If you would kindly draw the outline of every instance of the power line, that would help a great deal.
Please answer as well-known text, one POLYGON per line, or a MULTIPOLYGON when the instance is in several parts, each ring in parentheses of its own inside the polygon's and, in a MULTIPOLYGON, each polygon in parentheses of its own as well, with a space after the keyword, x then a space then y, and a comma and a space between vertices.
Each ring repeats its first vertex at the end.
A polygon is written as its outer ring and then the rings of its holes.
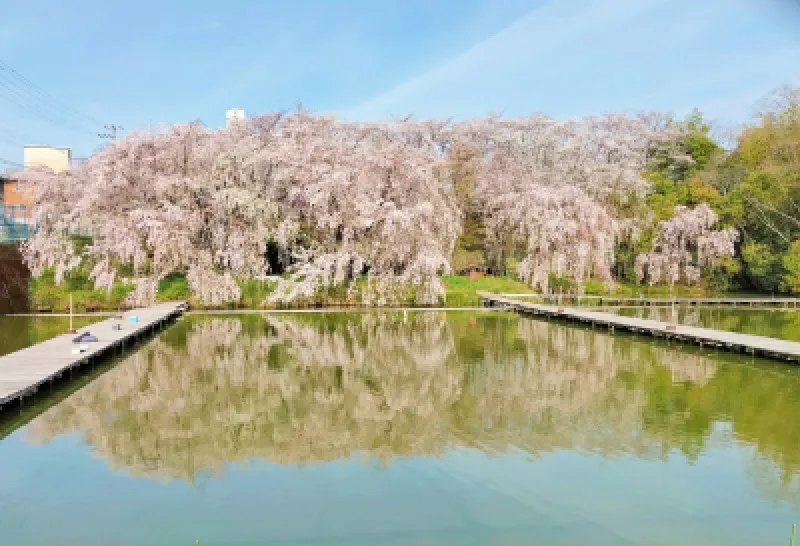
POLYGON ((23 168, 24 166, 20 163, 0 158, 0 164, 2 164, 13 167, 23 168))
POLYGON ((88 129, 79 127, 33 101, 14 88, 8 85, 0 78, 0 97, 4 97, 21 109, 30 113, 54 125, 60 126, 78 132, 84 132, 91 133, 92 131, 88 129))
POLYGON ((21 109, 26 111, 52 124, 59 126, 78 132, 93 133, 93 131, 84 127, 80 127, 40 104, 35 102, 31 97, 27 97, 17 89, 9 85, 5 80, 0 77, 0 97, 4 97, 21 109))
POLYGON ((8 128, 0 127, 0 133, 4 133, 7 137, 19 141, 26 141, 29 143, 33 143, 36 139, 32 137, 25 133, 20 133, 19 131, 13 130, 8 128))
POLYGON ((98 120, 73 108, 36 85, 6 63, 0 61, 0 96, 4 97, 21 108, 55 125, 61 126, 77 132, 96 133, 91 127, 96 127, 102 124, 98 120))
POLYGON ((27 78, 11 67, 6 63, 0 60, 0 71, 4 71, 11 74, 26 87, 32 90, 43 97, 50 100, 56 104, 62 109, 72 113, 74 115, 85 120, 94 125, 100 125, 103 123, 95 118, 76 109, 65 103, 35 84, 27 78))
POLYGON ((0 134, 0 143, 4 142, 5 143, 14 146, 24 147, 25 145, 20 141, 0 134))
POLYGON ((107 139, 116 140, 118 130, 124 130, 124 127, 114 124, 109 125, 104 125, 104 128, 109 132, 105 133, 98 134, 99 137, 107 139))
POLYGON ((34 94, 41 96, 43 99, 48 100, 55 104, 62 110, 68 112, 73 116, 95 126, 102 125, 102 122, 92 116, 85 113, 69 105, 37 85, 6 63, 0 60, 0 72, 5 72, 12 79, 17 82, 16 86, 28 89, 34 94))
POLYGON ((0 132, 1 131, 12 137, 17 138, 26 139, 30 139, 31 137, 25 133, 22 133, 15 129, 14 130, 7 128, 0 128, 0 132))

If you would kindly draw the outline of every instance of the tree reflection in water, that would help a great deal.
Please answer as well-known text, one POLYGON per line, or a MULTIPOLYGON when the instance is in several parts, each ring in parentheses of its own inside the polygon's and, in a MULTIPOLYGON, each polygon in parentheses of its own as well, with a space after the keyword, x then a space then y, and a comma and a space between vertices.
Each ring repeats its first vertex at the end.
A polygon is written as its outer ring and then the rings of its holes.
POLYGON ((179 323, 97 380, 41 415, 27 429, 30 441, 44 443, 59 435, 78 432, 112 468, 162 480, 195 480, 201 473, 222 473, 225 464, 257 458, 283 464, 311 464, 348 457, 374 458, 388 465, 395 456, 436 456, 456 447, 472 447, 491 454, 519 448, 536 455, 559 449, 592 452, 608 457, 626 455, 661 460, 677 449, 692 461, 715 441, 711 430, 717 422, 731 423, 736 445, 749 451, 748 471, 769 495, 800 504, 800 426, 794 418, 800 410, 800 376, 796 370, 719 353, 712 353, 496 313, 441 312, 387 313, 256 315, 225 318, 196 316, 179 323))

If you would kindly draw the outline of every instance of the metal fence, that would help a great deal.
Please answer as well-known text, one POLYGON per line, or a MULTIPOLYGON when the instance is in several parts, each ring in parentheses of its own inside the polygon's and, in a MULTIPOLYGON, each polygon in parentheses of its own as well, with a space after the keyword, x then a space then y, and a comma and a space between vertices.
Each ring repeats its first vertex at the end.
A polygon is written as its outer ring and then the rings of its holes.
POLYGON ((35 227, 29 217, 27 208, 23 205, 4 205, 0 204, 0 243, 19 242, 24 241, 31 237, 35 232, 35 227))

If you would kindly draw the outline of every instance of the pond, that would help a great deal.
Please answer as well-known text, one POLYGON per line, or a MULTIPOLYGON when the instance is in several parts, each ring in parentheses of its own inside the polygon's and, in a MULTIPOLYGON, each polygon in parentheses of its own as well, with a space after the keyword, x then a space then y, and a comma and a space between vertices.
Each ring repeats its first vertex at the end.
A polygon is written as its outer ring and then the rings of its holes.
MULTIPOLYGON (((22 349, 65 333, 68 331, 70 323, 69 317, 57 316, 24 316, 0 315, 0 356, 22 349)), ((73 328, 82 328, 105 318, 101 316, 74 316, 73 321, 73 328)))
POLYGON ((27 408, 34 418, 20 428, 0 432, 0 526, 3 544, 160 545, 302 544, 307 545, 504 545, 557 544, 693 546, 787 544, 791 524, 800 518, 800 369, 766 361, 494 312, 399 312, 191 315, 113 365, 108 371, 61 400, 27 408))

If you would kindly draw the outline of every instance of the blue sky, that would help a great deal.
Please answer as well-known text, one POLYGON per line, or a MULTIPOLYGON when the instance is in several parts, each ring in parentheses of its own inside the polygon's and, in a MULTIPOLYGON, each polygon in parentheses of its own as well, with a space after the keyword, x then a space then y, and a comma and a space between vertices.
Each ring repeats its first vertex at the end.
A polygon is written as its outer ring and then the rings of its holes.
MULTIPOLYGON (((498 111, 510 116, 541 112, 560 118, 596 113, 658 109, 684 114, 696 106, 725 126, 749 120, 755 102, 781 83, 800 85, 800 0, 385 0, 220 1, 198 0, 115 2, 104 0, 0 0, 0 60, 69 106, 102 122, 120 124, 127 129, 147 128, 150 123, 200 119, 210 126, 223 126, 225 109, 239 107, 251 114, 292 107, 299 101, 316 112, 334 113, 348 119, 373 119, 408 114, 420 117, 471 117, 498 111)), ((87 156, 102 143, 88 127, 82 133, 42 119, 12 102, 0 77, 0 158, 21 162, 20 142, 73 147, 75 156, 87 156)))

